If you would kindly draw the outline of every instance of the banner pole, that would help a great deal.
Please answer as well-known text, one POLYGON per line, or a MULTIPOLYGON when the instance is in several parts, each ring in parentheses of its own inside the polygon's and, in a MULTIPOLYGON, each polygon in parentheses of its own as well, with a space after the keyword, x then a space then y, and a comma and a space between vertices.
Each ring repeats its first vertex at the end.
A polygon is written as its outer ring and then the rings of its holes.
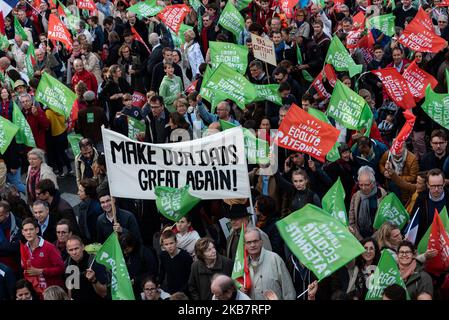
POLYGON ((265 62, 266 73, 267 77, 268 84, 270 84, 270 75, 269 74, 267 62, 265 62))
POLYGON ((249 199, 251 211, 252 215, 251 216, 253 223, 254 226, 256 226, 256 214, 254 208, 253 202, 252 199, 252 195, 250 195, 249 199))

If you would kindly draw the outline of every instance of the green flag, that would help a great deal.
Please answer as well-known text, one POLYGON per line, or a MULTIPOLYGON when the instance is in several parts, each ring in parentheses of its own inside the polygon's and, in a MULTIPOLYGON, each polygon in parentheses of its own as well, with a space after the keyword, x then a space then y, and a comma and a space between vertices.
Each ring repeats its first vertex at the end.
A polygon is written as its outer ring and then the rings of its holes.
POLYGON ((16 134, 19 129, 19 127, 15 124, 6 119, 1 116, 0 117, 0 154, 4 154, 6 150, 9 146, 12 140, 16 134))
POLYGON ((207 65, 205 72, 204 72, 202 84, 200 89, 200 93, 202 97, 206 100, 211 102, 214 96, 214 95, 213 91, 207 88, 205 84, 209 81, 209 79, 213 72, 209 65, 207 65))
POLYGON ((385 196, 382 200, 379 205, 375 218, 373 226, 376 229, 380 229, 382 224, 388 221, 393 223, 398 226, 400 231, 410 219, 409 214, 404 207, 401 202, 393 192, 392 192, 385 196))
POLYGON ((344 201, 345 197, 345 191, 341 182, 340 176, 334 184, 324 196, 322 200, 322 206, 324 210, 331 214, 335 218, 340 221, 343 225, 347 227, 349 225, 344 201))
POLYGON ((240 282, 245 277, 244 267, 245 263, 245 257, 244 236, 244 225, 242 222, 242 228, 240 234, 235 256, 231 278, 235 280, 236 285, 237 285, 239 289, 242 285, 240 282), (237 281, 238 278, 240 281, 237 281))
POLYGON ((328 276, 364 252, 365 250, 358 240, 352 235, 346 227, 322 209, 308 203, 306 206, 299 210, 292 213, 276 223, 278 229, 283 239, 289 248, 299 260, 303 264, 314 273, 319 281, 328 276))
POLYGON ((185 42, 184 32, 188 30, 193 30, 193 27, 182 23, 177 36, 170 28, 169 30, 173 40, 174 46, 177 48, 181 47, 185 42))
POLYGON ((42 76, 36 91, 35 95, 35 99, 51 109, 57 113, 64 115, 66 119, 70 117, 72 107, 76 97, 75 93, 55 78, 44 72, 42 76))
POLYGON ((449 129, 449 117, 446 115, 449 115, 449 94, 440 94, 434 92, 429 84, 426 89, 425 100, 421 107, 426 112, 429 117, 437 123, 444 127, 444 128, 449 129))
POLYGON ((163 216, 170 220, 177 222, 191 210, 202 199, 192 196, 189 192, 189 184, 181 188, 173 188, 169 187, 159 186, 155 188, 156 200, 156 204, 157 208, 163 216))
MULTIPOLYGON (((269 146, 268 142, 262 139, 257 138, 250 130, 242 127, 244 135, 245 153, 249 164, 268 164, 270 160, 269 157, 269 146)), ((220 126, 223 131, 238 126, 230 122, 219 119, 220 126)))
POLYGON ((19 127, 16 136, 16 142, 19 144, 24 144, 30 147, 36 147, 36 145, 32 131, 25 117, 20 109, 14 101, 13 103, 13 107, 12 122, 19 127))
POLYGON ((8 39, 7 36, 0 34, 0 50, 6 51, 8 49, 10 44, 8 39))
POLYGON ((63 10, 66 16, 63 20, 63 21, 70 30, 73 35, 76 35, 77 33, 76 31, 81 20, 79 17, 79 10, 77 10, 78 16, 72 14, 70 10, 66 7, 58 0, 56 0, 59 5, 63 10))
POLYGON ((386 35, 392 37, 395 33, 395 17, 393 13, 389 13, 391 14, 386 14, 378 16, 375 16, 367 20, 367 27, 370 28, 374 28, 380 31, 386 35))
POLYGON ((447 69, 445 69, 445 76, 446 84, 448 92, 449 94, 449 70, 447 69))
MULTIPOLYGON (((340 159, 340 155, 339 151, 340 143, 337 141, 330 151, 328 153, 326 156, 326 160, 330 161, 331 162, 338 161, 336 160, 340 159)), ((327 116, 324 113, 317 109, 310 107, 308 109, 308 113, 320 120, 332 125, 329 120, 327 116)))
POLYGON ((385 249, 383 250, 377 267, 374 274, 370 280, 368 287, 368 291, 366 295, 365 300, 382 300, 383 293, 385 288, 393 284, 397 284, 401 286, 406 290, 406 287, 401 277, 397 264, 389 251, 385 249))
POLYGON ((164 8, 156 4, 156 0, 150 0, 152 1, 147 1, 139 2, 136 4, 128 8, 127 11, 130 11, 135 13, 139 19, 157 15, 164 8))
MULTIPOLYGON (((432 225, 430 225, 428 229, 424 235, 421 239, 417 247, 417 253, 419 254, 423 254, 427 251, 429 239, 431 232, 432 225)), ((449 219, 446 207, 444 207, 442 211, 439 213, 440 215, 441 220, 447 233, 449 233, 449 219)))
POLYGON ((197 13, 199 9, 202 5, 202 4, 200 0, 189 0, 189 3, 192 8, 193 8, 197 13))
POLYGON ((348 71, 350 76, 351 77, 362 72, 362 65, 356 65, 352 58, 340 40, 337 36, 333 36, 332 40, 329 47, 325 61, 327 63, 333 65, 336 71, 348 71))
MULTIPOLYGON (((307 70, 302 70, 302 74, 304 79, 309 82, 313 82, 314 80, 314 79, 307 70)), ((297 54, 298 65, 302 65, 303 63, 301 50, 300 50, 299 46, 296 46, 296 50, 297 54)))
POLYGON ((218 24, 235 35, 236 38, 238 39, 245 26, 243 17, 240 13, 234 6, 231 1, 228 1, 225 7, 221 13, 218 22, 218 24))
POLYGON ((74 157, 78 156, 80 153, 79 140, 80 142, 83 138, 80 134, 76 134, 72 133, 67 135, 67 138, 70 144, 74 157))
POLYGON ((211 62, 214 69, 221 63, 223 63, 226 65, 242 74, 245 74, 247 68, 248 62, 248 48, 245 46, 224 42, 209 41, 209 46, 211 62))
POLYGON ((129 116, 127 117, 128 121, 128 136, 130 139, 137 140, 137 139, 136 135, 142 132, 145 132, 146 128, 145 124, 138 120, 132 117, 129 116))
POLYGON ((333 91, 326 114, 331 117, 332 117, 346 128, 356 130, 367 127, 373 117, 371 110, 364 99, 345 85, 338 79, 333 91))
POLYGON ((33 43, 30 42, 28 47, 25 60, 25 64, 27 72, 27 74, 30 79, 33 77, 34 73, 34 66, 36 59, 35 51, 33 43))
POLYGON ((118 239, 116 232, 112 232, 108 238, 97 253, 95 258, 96 262, 105 266, 112 273, 111 292, 112 300, 135 300, 134 293, 128 271, 118 239))
POLYGON ((236 71, 222 63, 213 71, 213 72, 207 80, 207 83, 203 79, 203 84, 200 93, 207 101, 208 97, 202 94, 203 88, 210 89, 214 94, 213 98, 209 100, 212 104, 212 108, 214 109, 217 103, 226 99, 231 99, 242 109, 244 109, 246 105, 253 101, 257 96, 256 90, 253 84, 245 77, 236 71))
POLYGON ((21 37, 23 41, 27 41, 28 39, 27 35, 24 29, 18 20, 17 17, 14 17, 14 26, 15 34, 20 36, 21 37))
POLYGON ((281 96, 280 95, 278 90, 280 85, 278 84, 268 84, 264 85, 254 85, 256 92, 257 96, 254 102, 267 100, 272 102, 281 106, 283 105, 281 96))
POLYGON ((253 1, 251 0, 236 0, 236 4, 235 6, 238 11, 240 11, 248 7, 248 5, 253 1))

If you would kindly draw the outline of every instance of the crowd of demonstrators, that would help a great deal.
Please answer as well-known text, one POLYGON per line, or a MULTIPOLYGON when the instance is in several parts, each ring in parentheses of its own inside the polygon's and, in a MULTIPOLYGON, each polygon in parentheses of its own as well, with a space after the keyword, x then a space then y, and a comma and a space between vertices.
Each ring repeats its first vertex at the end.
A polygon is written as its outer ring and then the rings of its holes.
MULTIPOLYGON (((147 300, 185 299, 202 300, 319 300, 364 299, 383 251, 390 253, 407 290, 395 284, 384 289, 383 300, 423 299, 444 299, 449 297, 449 270, 436 274, 427 268, 429 261, 438 255, 437 250, 417 251, 417 247, 434 221, 434 215, 449 208, 449 179, 448 124, 435 122, 421 107, 425 99, 415 99, 417 106, 410 110, 417 117, 408 139, 398 151, 390 149, 406 120, 401 109, 389 95, 381 79, 370 71, 391 67, 402 75, 412 63, 436 78, 435 92, 445 95, 447 86, 445 72, 449 71, 449 50, 447 46, 435 53, 412 51, 398 39, 422 8, 431 19, 436 34, 449 41, 448 10, 437 1, 414 1, 323 1, 324 8, 313 1, 300 1, 289 11, 277 0, 254 0, 240 10, 245 25, 239 35, 233 34, 219 22, 228 1, 199 0, 200 6, 186 15, 177 37, 158 15, 145 17, 127 9, 140 1, 94 0, 96 11, 81 11, 74 0, 51 1, 20 1, 0 22, 0 118, 15 122, 16 105, 28 124, 35 141, 34 147, 12 140, 0 157, 0 300, 111 300, 112 273, 97 261, 87 245, 104 242, 113 232, 117 233, 136 299, 147 300), (361 96, 373 114, 373 122, 360 130, 348 128, 329 116, 330 123, 339 130, 338 160, 321 162, 306 154, 278 147, 276 154, 277 168, 261 163, 248 163, 248 174, 252 199, 203 200, 175 224, 159 213, 154 200, 113 198, 108 187, 108 178, 101 127, 129 136, 131 122, 141 123, 142 130, 132 139, 157 144, 178 142, 184 137, 195 139, 221 129, 222 120, 254 131, 257 138, 271 145, 275 144, 277 130, 290 109, 327 111, 333 89, 333 78, 323 69, 334 37, 339 38, 354 61, 362 66, 363 73, 352 76, 346 71, 334 71, 337 79, 361 96), (338 178, 342 183, 349 230, 365 249, 363 253, 318 283, 315 275, 287 246, 276 225, 278 221, 309 205, 324 207, 323 198, 338 178), (236 44, 248 50, 247 65, 242 73, 254 85, 277 84, 282 106, 267 100, 252 101, 241 108, 231 98, 213 102, 200 95, 200 89, 208 82, 206 70, 214 68, 211 41, 236 44), (405 240, 405 229, 386 221, 377 230, 373 225, 381 202, 391 193, 395 194, 412 218, 417 217, 418 229, 414 243, 405 240), (38 99, 36 92, 44 74, 49 74, 72 90, 76 97, 69 119, 38 99), (394 34, 371 26, 367 31, 374 39, 367 50, 357 45, 351 48, 360 13, 367 18, 391 13, 394 17, 394 34), (244 245, 251 284, 241 287, 231 278, 241 237, 244 245), (70 48, 48 36, 50 14, 56 14, 70 30, 73 41, 70 48), (251 33, 273 41, 276 66, 256 59, 251 33), (63 197, 68 182, 78 191, 79 204, 74 208, 63 197), (70 156, 68 137, 75 133, 82 136, 77 145, 80 153, 70 156), (223 217, 229 219, 229 230, 225 231, 220 221, 223 217), (28 61, 32 45, 35 49, 31 69, 28 61), (59 16, 66 6, 73 18, 59 16), (312 85, 308 76, 320 79, 321 85, 312 85), (79 280, 72 279, 74 269, 79 270, 79 280)), ((183 3, 179 1, 166 0, 156 2, 161 7, 183 3)))

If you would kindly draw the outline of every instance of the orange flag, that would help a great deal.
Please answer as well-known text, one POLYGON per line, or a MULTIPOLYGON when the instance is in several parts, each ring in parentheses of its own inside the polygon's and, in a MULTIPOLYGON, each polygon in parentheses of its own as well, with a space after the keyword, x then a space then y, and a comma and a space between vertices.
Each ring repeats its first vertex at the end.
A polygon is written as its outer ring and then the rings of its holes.
POLYGON ((157 15, 160 20, 169 28, 174 32, 178 34, 179 29, 185 17, 191 10, 188 5, 182 4, 177 5, 171 5, 167 6, 157 15))
POLYGON ((281 147, 299 152, 308 154, 322 162, 324 162, 327 154, 330 151, 337 141, 340 132, 335 127, 320 120, 311 115, 296 105, 292 104, 280 125, 277 138, 274 141, 281 147))
POLYGON ((58 17, 53 14, 50 14, 50 16, 48 26, 48 39, 59 41, 66 45, 68 50, 70 51, 72 46, 72 40, 71 36, 69 32, 65 26, 59 19, 58 17))
POLYGON ((414 98, 416 102, 420 101, 425 95, 426 88, 429 84, 433 90, 438 83, 436 79, 430 74, 423 70, 419 68, 414 60, 404 72, 402 76, 407 82, 409 86, 410 91, 414 98))
POLYGON ((96 9, 96 7, 93 1, 94 0, 77 0, 77 7, 84 10, 95 11, 96 9))
POLYGON ((431 231, 428 244, 428 250, 433 249, 439 251, 436 257, 428 259, 426 262, 426 271, 430 273, 434 274, 438 276, 442 273, 447 271, 449 267, 449 239, 448 235, 445 230, 444 226, 438 213, 437 209, 435 209, 434 217, 433 222, 431 227, 431 231))

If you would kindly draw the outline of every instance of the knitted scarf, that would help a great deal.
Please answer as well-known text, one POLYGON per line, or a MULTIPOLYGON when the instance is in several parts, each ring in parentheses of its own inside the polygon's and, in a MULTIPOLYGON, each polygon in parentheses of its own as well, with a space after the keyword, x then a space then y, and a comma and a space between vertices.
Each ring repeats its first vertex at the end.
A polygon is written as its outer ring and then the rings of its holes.
POLYGON ((372 234, 372 224, 373 222, 371 218, 370 206, 369 203, 371 197, 376 196, 377 192, 377 186, 375 186, 371 192, 367 195, 366 195, 361 192, 360 191, 361 199, 358 214, 358 226, 361 234, 364 235, 368 234, 372 234))

